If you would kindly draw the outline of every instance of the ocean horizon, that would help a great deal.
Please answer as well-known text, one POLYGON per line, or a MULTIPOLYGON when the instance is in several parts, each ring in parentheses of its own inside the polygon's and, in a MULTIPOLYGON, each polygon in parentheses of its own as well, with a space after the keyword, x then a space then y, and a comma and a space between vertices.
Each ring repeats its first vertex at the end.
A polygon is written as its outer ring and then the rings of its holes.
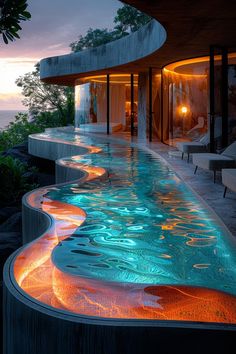
POLYGON ((25 113, 28 111, 26 110, 18 109, 20 110, 0 110, 0 130, 2 130, 6 129, 9 124, 15 120, 15 116, 19 113, 25 113))

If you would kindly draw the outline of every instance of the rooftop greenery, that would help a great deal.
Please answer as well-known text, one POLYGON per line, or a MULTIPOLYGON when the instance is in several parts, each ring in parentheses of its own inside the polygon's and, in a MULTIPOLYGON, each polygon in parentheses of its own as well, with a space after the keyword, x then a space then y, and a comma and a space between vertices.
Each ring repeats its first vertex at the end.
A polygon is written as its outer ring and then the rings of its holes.
POLYGON ((96 47, 121 38, 130 34, 131 33, 136 31, 151 20, 151 17, 148 16, 134 8, 128 5, 125 5, 121 8, 119 8, 113 22, 114 22, 114 28, 110 30, 106 28, 102 29, 95 29, 89 28, 85 36, 80 35, 78 40, 71 43, 70 46, 73 52, 78 52, 90 48, 96 47))

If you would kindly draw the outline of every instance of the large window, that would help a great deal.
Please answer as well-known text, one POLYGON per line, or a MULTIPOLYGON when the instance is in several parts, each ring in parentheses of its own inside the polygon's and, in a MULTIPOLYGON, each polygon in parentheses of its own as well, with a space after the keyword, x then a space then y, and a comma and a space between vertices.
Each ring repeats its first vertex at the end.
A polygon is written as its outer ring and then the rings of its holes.
POLYGON ((187 60, 179 62, 166 66, 163 71, 163 134, 164 142, 174 146, 177 141, 186 141, 197 140, 207 133, 208 127, 208 80, 209 62, 208 58, 200 58, 202 59, 187 60))
MULTIPOLYGON (((75 127, 89 131, 106 132, 107 116, 107 75, 101 75, 99 76, 94 76, 77 80, 75 90, 76 111, 75 120, 75 127)), ((111 132, 118 131, 129 131, 131 123, 131 76, 128 74, 115 74, 110 75, 109 96, 109 120, 111 132)), ((137 119, 137 108, 138 92, 137 87, 138 79, 137 75, 134 75, 133 95, 134 99, 133 105, 134 109, 134 119, 136 125, 137 119)))
POLYGON ((235 64, 233 64, 229 65, 228 72, 228 104, 229 102, 228 111, 229 118, 228 121, 228 142, 231 143, 236 140, 236 58, 235 60, 235 64))
MULTIPOLYGON (((206 134, 208 142, 210 142, 210 106, 209 102, 210 92, 209 63, 209 57, 202 57, 193 59, 185 60, 170 64, 163 69, 163 138, 164 142, 171 145, 175 145, 179 141, 191 141, 198 140, 206 134)), ((223 129, 228 129, 226 133, 228 144, 236 140, 236 54, 231 52, 228 56, 228 91, 226 94, 228 98, 228 115, 223 119, 227 119, 226 126, 222 120, 222 59, 221 55, 216 55, 214 59, 214 111, 213 115, 214 123, 214 148, 219 150, 222 146, 222 135, 223 129)))

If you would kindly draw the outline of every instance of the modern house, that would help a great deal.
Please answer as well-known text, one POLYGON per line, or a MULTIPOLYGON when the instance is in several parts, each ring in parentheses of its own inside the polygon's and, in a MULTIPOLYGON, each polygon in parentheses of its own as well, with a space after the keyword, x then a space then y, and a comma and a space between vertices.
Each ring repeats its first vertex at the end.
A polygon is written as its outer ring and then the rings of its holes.
POLYGON ((75 86, 76 98, 76 116, 75 127, 95 131, 104 130, 109 133, 119 130, 130 131, 131 135, 136 133, 137 127, 139 139, 159 140, 168 144, 173 144, 180 140, 195 140, 208 131, 212 150, 225 147, 235 139, 236 100, 235 95, 236 86, 235 19, 234 13, 236 5, 233 0, 226 2, 219 0, 213 4, 209 1, 192 2, 180 1, 176 2, 160 1, 156 2, 136 1, 126 1, 127 3, 156 18, 138 32, 114 42, 87 51, 57 57, 47 58, 41 61, 41 80, 50 83, 75 86))
POLYGON ((126 0, 126 2, 154 18, 138 31, 117 41, 102 46, 77 53, 43 59, 40 64, 40 75, 44 82, 75 87, 75 130, 56 129, 29 137, 29 152, 35 156, 56 160, 56 176, 58 184, 32 191, 23 198, 24 247, 13 254, 4 265, 4 354, 41 354, 46 353, 65 354, 142 354, 146 352, 161 353, 230 353, 230 344, 235 344, 236 318, 236 254, 235 239, 219 219, 194 192, 185 185, 161 156, 143 146, 143 142, 158 141, 172 146, 179 142, 196 140, 204 136, 208 138, 210 152, 229 146, 236 136, 236 1, 212 1, 126 0), (120 143, 122 135, 132 137, 120 143), (118 139, 112 137, 118 132, 118 139))

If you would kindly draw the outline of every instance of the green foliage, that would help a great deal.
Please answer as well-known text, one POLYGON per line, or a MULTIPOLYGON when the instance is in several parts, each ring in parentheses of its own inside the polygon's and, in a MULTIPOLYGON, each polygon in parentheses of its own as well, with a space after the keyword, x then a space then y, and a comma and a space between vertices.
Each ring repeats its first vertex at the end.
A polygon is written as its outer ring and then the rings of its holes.
POLYGON ((27 73, 16 80, 17 86, 21 88, 24 96, 23 104, 28 107, 29 111, 31 115, 36 116, 40 113, 45 112, 53 111, 57 111, 61 118, 63 125, 73 122, 74 118, 74 92, 73 88, 69 87, 62 86, 56 85, 51 85, 44 83, 40 80, 39 69, 39 65, 37 64, 34 71, 27 73))
POLYGON ((69 44, 73 52, 77 52, 90 48, 96 47, 118 39, 131 33, 132 32, 136 31, 141 27, 151 20, 151 18, 143 13, 132 7, 128 5, 124 5, 122 8, 118 9, 117 14, 114 20, 115 26, 113 30, 103 29, 95 29, 89 28, 85 36, 80 35, 78 40, 69 44))
POLYGON ((79 40, 71 43, 70 46, 73 52, 76 52, 84 50, 88 48, 96 47, 107 43, 112 41, 116 39, 116 37, 114 31, 108 30, 107 28, 103 29, 95 29, 95 30, 91 28, 90 27, 85 36, 79 35, 79 40))
POLYGON ((50 128, 63 126, 65 122, 57 110, 52 112, 42 112, 37 115, 31 123, 31 125, 33 125, 39 128, 41 130, 39 131, 43 131, 47 128, 50 128))
POLYGON ((28 115, 26 114, 19 113, 15 118, 15 122, 10 123, 7 129, 0 132, 0 150, 3 151, 8 149, 27 140, 28 135, 34 133, 40 132, 40 128, 36 125, 33 124, 28 121, 28 115))
POLYGON ((5 157, 0 155, 0 198, 1 204, 7 204, 5 205, 13 204, 21 199, 24 193, 36 187, 36 185, 32 185, 27 183, 27 177, 24 177, 24 173, 26 173, 27 169, 26 165, 25 165, 17 159, 15 159, 9 156, 5 157))
POLYGON ((22 21, 30 20, 31 16, 27 10, 28 5, 26 0, 0 0, 0 33, 2 36, 3 40, 7 45, 9 41, 13 41, 20 38, 18 32, 23 28, 18 24, 22 21))
POLYGON ((115 30, 116 30, 124 35, 126 35, 130 33, 130 32, 134 32, 138 30, 139 28, 143 26, 151 20, 151 17, 150 17, 134 8, 134 7, 127 5, 125 5, 117 10, 117 14, 114 20, 115 25, 116 23, 115 30))
POLYGON ((63 122, 60 115, 56 112, 43 112, 39 114, 35 117, 33 121, 29 121, 28 115, 24 113, 18 113, 15 118, 15 121, 9 124, 9 126, 4 130, 0 132, 0 151, 6 150, 16 145, 27 141, 28 135, 43 132, 47 128, 51 127, 62 126, 63 122))

